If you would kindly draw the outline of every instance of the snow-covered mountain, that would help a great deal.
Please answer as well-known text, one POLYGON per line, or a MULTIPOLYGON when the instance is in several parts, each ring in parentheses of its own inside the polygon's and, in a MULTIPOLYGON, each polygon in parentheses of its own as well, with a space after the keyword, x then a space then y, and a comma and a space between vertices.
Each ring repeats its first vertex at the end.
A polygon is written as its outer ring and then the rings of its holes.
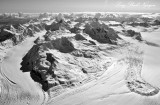
POLYGON ((159 14, 147 14, 111 13, 89 13, 53 13, 31 14, 20 13, 16 14, 1 14, 0 19, 0 56, 1 60, 0 79, 0 105, 70 105, 146 105, 159 105, 159 87, 160 89, 159 80, 159 67, 158 63, 160 59, 158 55, 160 51, 159 49, 160 43, 159 31, 160 23, 159 14))

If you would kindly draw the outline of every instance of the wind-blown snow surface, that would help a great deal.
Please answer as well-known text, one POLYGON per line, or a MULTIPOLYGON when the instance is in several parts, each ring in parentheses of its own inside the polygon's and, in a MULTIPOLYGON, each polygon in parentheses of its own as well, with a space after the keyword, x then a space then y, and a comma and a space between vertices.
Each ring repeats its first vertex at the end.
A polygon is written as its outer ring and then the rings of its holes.
POLYGON ((13 40, 8 39, 4 42, 1 42, 2 56, 5 57, 1 60, 0 77, 0 105, 160 105, 160 96, 159 91, 160 87, 159 82, 160 78, 159 65, 160 60, 159 56, 160 48, 160 38, 159 21, 154 21, 157 17, 144 18, 148 15, 134 14, 135 15, 124 14, 89 14, 62 14, 56 15, 57 17, 47 14, 41 14, 39 21, 44 22, 46 30, 42 31, 37 28, 37 33, 35 35, 36 25, 26 28, 34 32, 29 33, 22 31, 18 37, 12 36, 20 40, 15 41, 16 46, 10 44, 13 40), (5 50, 8 43, 12 48, 5 50), (23 40, 22 42, 21 37, 25 37, 23 40), (3 50, 7 53, 5 54, 3 50))
POLYGON ((156 31, 147 33, 147 32, 142 33, 143 38, 146 39, 147 42, 148 40, 149 46, 147 45, 144 46, 145 51, 144 60, 144 65, 142 71, 142 75, 146 81, 147 81, 151 84, 155 86, 160 88, 160 75, 159 77, 160 71, 160 66, 159 68, 160 60, 160 55, 159 57, 160 51, 160 31, 159 29, 157 30, 156 31))
MULTIPOLYGON (((28 73, 22 73, 20 70, 20 65, 19 65, 25 53, 32 47, 34 43, 33 42, 36 38, 35 36, 34 38, 30 38, 25 41, 20 45, 13 48, 8 51, 7 55, 4 59, 1 65, 1 77, 2 81, 1 85, 1 98, 0 103, 3 105, 26 105, 31 104, 38 105, 42 103, 44 99, 44 95, 42 91, 37 84, 35 84, 33 80, 30 78, 30 74, 28 73)), ((37 36, 45 34, 43 33, 45 32, 38 34, 37 35, 37 36)))

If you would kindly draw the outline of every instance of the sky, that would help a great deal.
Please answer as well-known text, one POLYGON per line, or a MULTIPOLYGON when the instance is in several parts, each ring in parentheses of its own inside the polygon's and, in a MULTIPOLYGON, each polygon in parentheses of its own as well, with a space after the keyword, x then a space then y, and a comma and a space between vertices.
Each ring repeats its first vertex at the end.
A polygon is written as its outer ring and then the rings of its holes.
POLYGON ((160 0, 0 0, 0 13, 14 13, 18 12, 33 13, 52 12, 138 12, 142 13, 143 12, 160 13, 160 0))

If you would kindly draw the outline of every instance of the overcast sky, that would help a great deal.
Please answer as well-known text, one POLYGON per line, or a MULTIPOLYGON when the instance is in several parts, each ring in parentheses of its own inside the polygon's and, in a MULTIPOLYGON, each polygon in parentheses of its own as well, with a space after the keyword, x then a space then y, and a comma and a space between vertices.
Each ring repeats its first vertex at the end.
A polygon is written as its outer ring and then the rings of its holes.
POLYGON ((50 12, 160 12, 160 0, 120 0, 0 0, 0 13, 9 12, 9 13, 14 12, 23 12, 31 13, 50 12))

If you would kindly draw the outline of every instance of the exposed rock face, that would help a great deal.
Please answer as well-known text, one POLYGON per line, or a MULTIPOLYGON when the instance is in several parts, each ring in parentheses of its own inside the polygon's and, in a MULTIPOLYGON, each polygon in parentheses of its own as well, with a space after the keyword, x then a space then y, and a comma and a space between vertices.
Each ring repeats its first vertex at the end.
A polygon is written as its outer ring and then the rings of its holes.
POLYGON ((153 23, 153 25, 160 25, 160 20, 155 20, 153 23))
POLYGON ((96 40, 101 43, 103 43, 116 44, 116 42, 119 37, 114 30, 103 24, 101 24, 97 21, 94 21, 89 24, 86 24, 84 32, 88 34, 92 39, 96 40))
POLYGON ((76 34, 75 37, 76 40, 85 40, 87 39, 80 34, 76 34))
POLYGON ((76 50, 75 49, 73 45, 66 37, 61 37, 63 38, 59 38, 55 40, 52 40, 53 44, 53 45, 55 48, 56 49, 63 53, 68 53, 74 51, 72 50, 76 50))
POLYGON ((142 41, 142 37, 140 32, 136 32, 133 30, 127 30, 126 32, 124 31, 126 34, 126 36, 129 36, 134 38, 140 41, 142 41))
POLYGON ((78 34, 74 36, 64 37, 64 36, 56 38, 52 32, 47 32, 45 36, 36 40, 37 44, 33 46, 31 50, 25 55, 21 64, 22 65, 21 70, 25 72, 28 71, 32 72, 31 73, 31 77, 36 81, 43 85, 42 86, 43 90, 47 91, 51 88, 56 86, 67 87, 74 86, 83 83, 84 80, 88 79, 90 75, 93 75, 99 73, 99 75, 105 70, 107 66, 106 62, 108 62, 107 58, 103 54, 103 52, 97 50, 97 52, 94 47, 90 46, 89 45, 87 49, 80 46, 85 46, 85 42, 91 43, 83 37, 84 36, 78 34), (48 39, 44 38, 47 36, 49 35, 48 39))
POLYGON ((33 30, 33 32, 40 32, 40 31, 39 27, 33 24, 30 24, 27 28, 31 30, 33 30))
POLYGON ((144 23, 140 22, 142 23, 138 22, 137 23, 135 22, 128 24, 134 27, 136 26, 149 27, 149 24, 146 22, 142 22, 144 23))
POLYGON ((0 34, 1 34, 1 42, 4 43, 8 40, 12 41, 12 45, 16 45, 20 42, 24 40, 24 36, 21 32, 20 30, 16 29, 11 25, 9 28, 7 27, 3 29, 2 30, 0 34))
POLYGON ((54 22, 50 25, 46 25, 45 28, 48 32, 48 30, 54 31, 59 30, 60 24, 58 24, 54 22))
POLYGON ((76 27, 74 27, 70 29, 71 34, 72 33, 76 33, 79 32, 80 28, 76 27))
POLYGON ((6 30, 1 30, 0 35, 0 42, 2 42, 6 40, 10 39, 15 35, 11 32, 6 30))

